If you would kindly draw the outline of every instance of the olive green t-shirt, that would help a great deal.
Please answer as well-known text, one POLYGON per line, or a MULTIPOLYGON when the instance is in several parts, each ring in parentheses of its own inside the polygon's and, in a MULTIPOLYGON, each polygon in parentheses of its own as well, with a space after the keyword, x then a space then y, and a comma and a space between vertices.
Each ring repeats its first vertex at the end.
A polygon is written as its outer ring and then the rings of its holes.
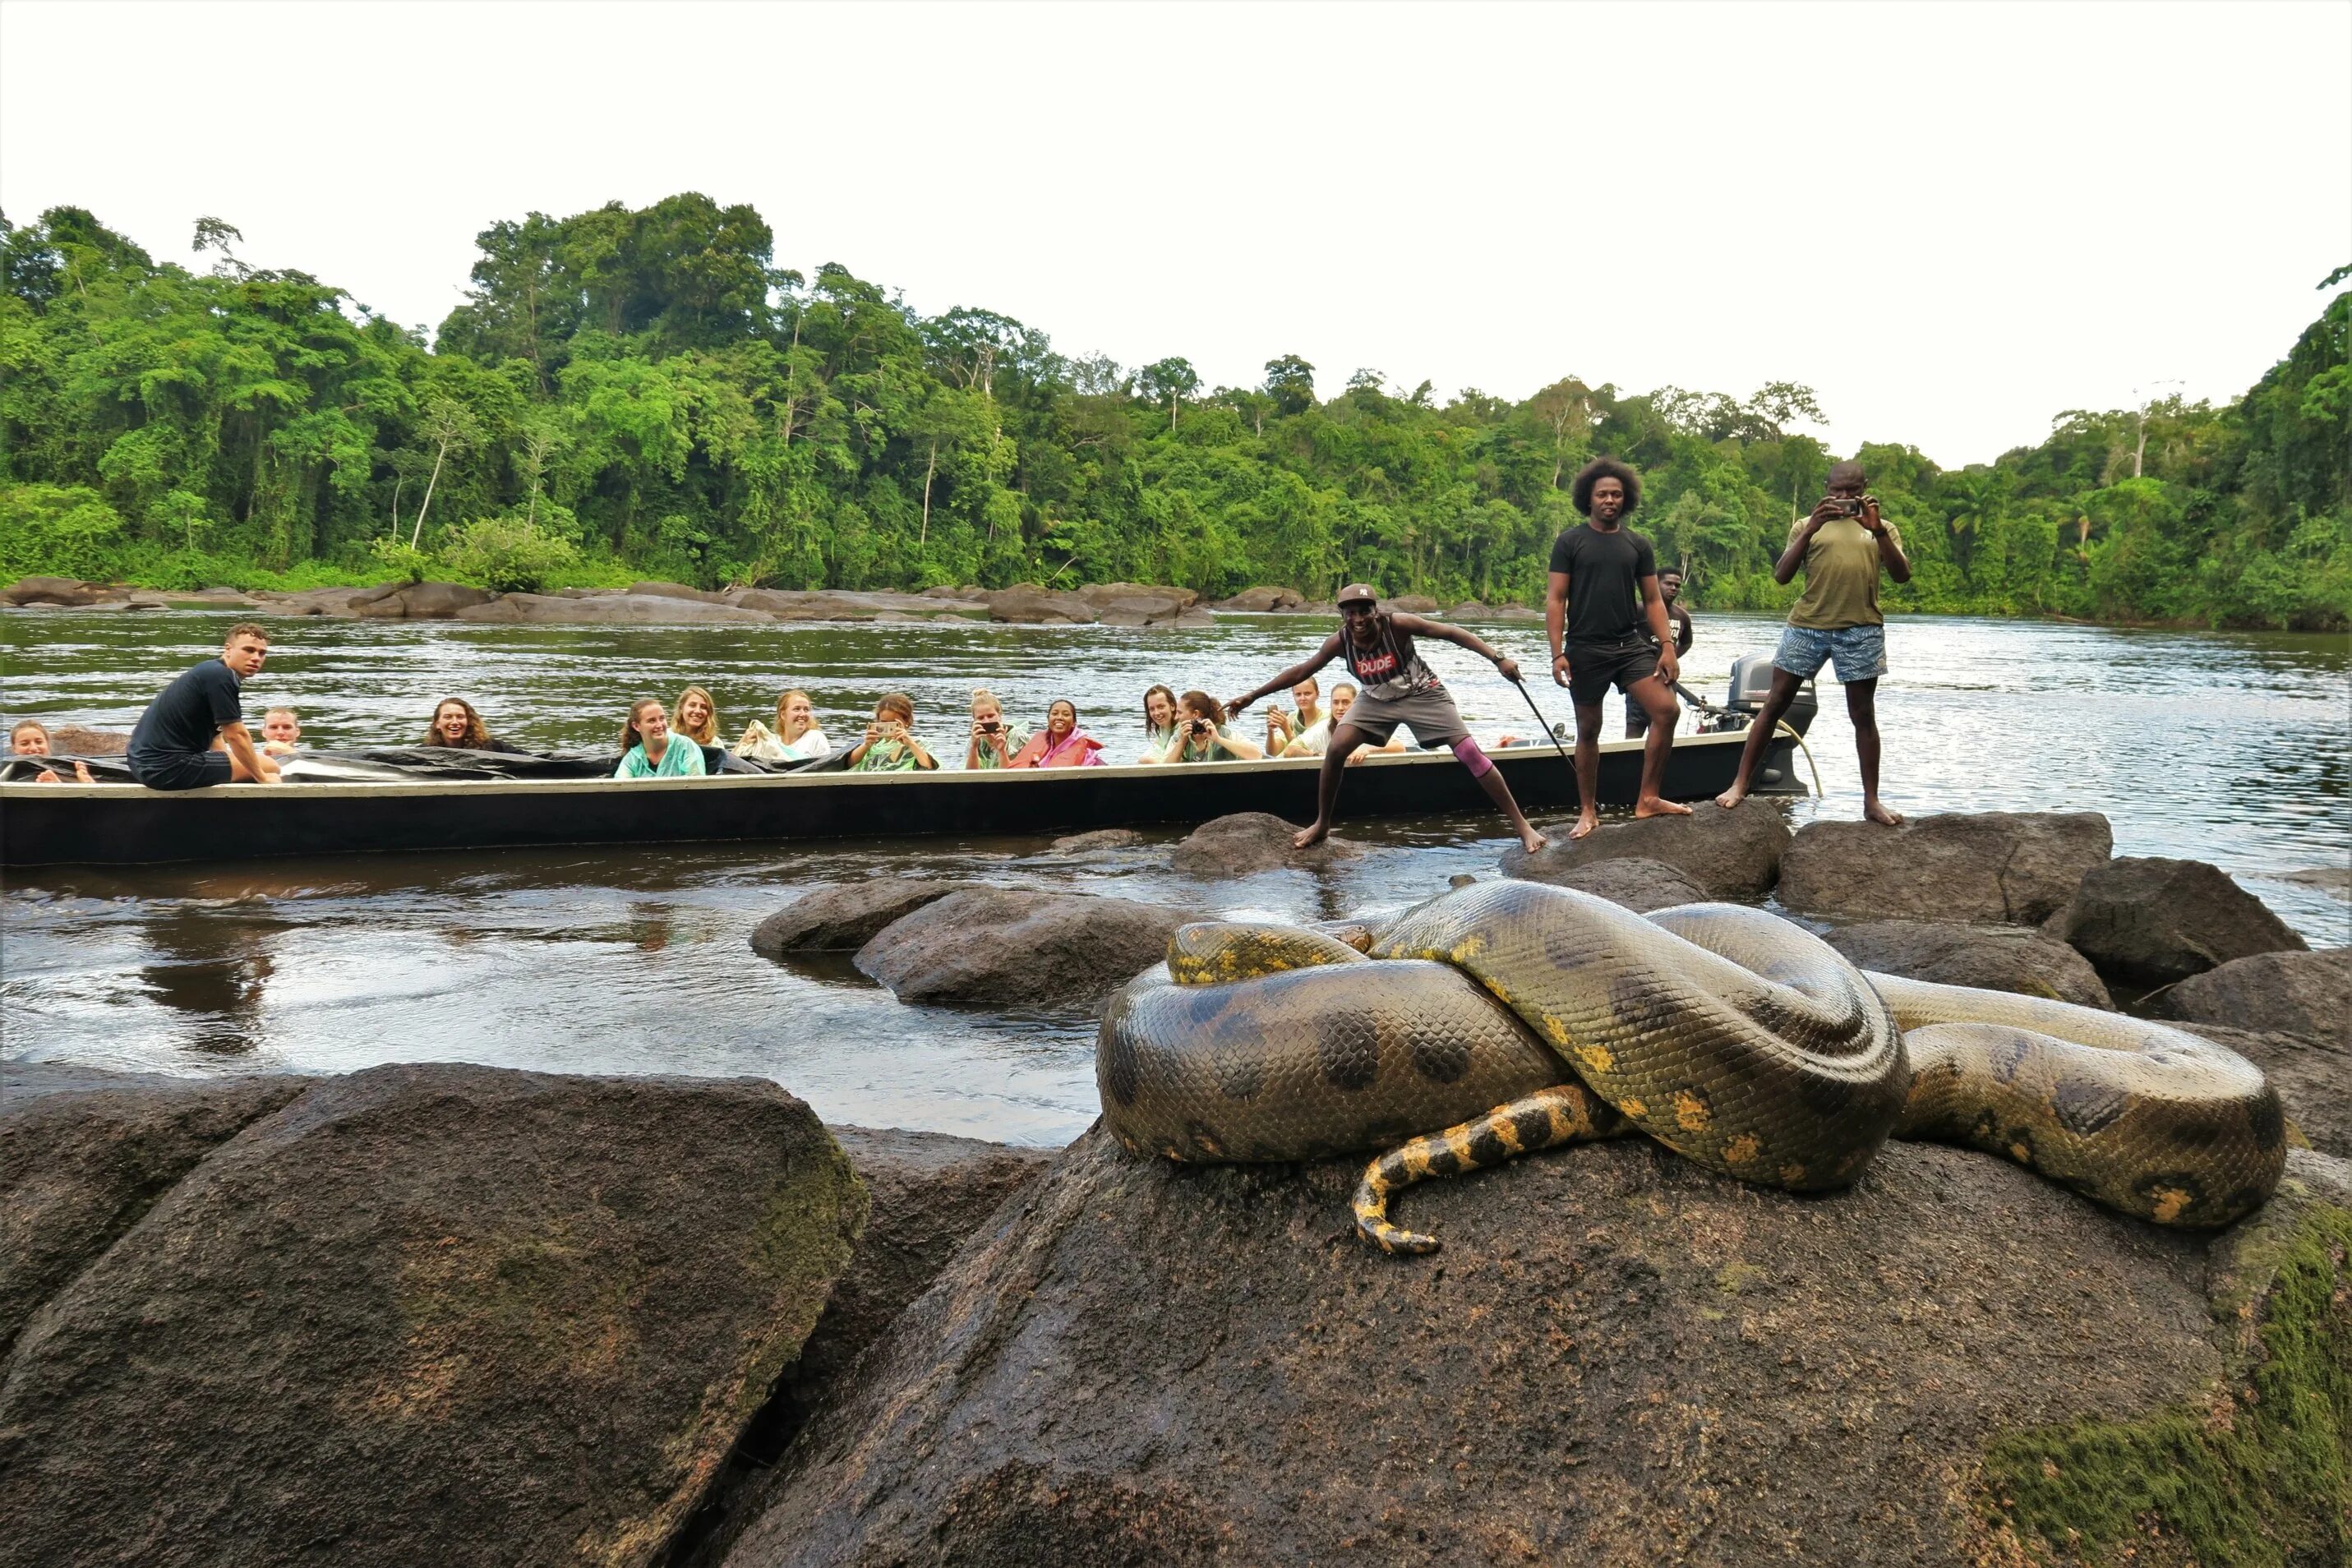
MULTIPOLYGON (((1832 630, 1858 626, 1884 625, 1877 599, 1882 563, 1875 537, 1853 518, 1835 518, 1825 523, 1809 542, 1801 565, 1806 585, 1789 616, 1789 625, 1811 629, 1832 630)), ((1806 524, 1801 520, 1791 525, 1788 542, 1793 543, 1806 524)), ((1900 549, 1900 535, 1891 521, 1883 524, 1900 549)))

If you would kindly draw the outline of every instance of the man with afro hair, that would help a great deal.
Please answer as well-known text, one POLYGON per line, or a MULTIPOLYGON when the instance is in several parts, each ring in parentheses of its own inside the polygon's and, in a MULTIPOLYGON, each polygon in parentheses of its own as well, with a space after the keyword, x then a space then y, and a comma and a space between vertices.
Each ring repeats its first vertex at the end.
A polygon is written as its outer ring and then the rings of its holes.
POLYGON ((1641 705, 1649 723, 1635 816, 1689 815, 1689 807, 1662 799, 1659 791, 1680 710, 1670 688, 1679 675, 1675 638, 1662 595, 1652 542, 1623 524, 1640 500, 1641 479, 1628 465, 1604 455, 1586 465, 1573 479, 1570 498, 1586 522, 1562 531, 1554 542, 1549 562, 1547 620, 1555 681, 1570 689, 1578 724, 1575 763, 1580 814, 1569 837, 1580 839, 1597 828, 1598 753, 1605 700, 1612 686, 1641 705))

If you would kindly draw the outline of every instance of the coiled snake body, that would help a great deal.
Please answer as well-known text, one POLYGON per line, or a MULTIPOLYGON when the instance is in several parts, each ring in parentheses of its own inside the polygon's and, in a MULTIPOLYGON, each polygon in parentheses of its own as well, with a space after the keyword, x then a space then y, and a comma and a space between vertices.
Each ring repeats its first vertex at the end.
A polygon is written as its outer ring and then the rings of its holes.
POLYGON ((1798 1192, 1849 1184, 1889 1136, 1962 1142, 2010 1157, 2107 1205, 2162 1225, 2218 1227, 2262 1205, 2284 1164, 2284 1122, 2274 1089, 2243 1058, 2179 1029, 2069 1004, 1863 973, 1803 929, 1754 908, 1700 903, 1641 916, 1590 895, 1538 883, 1479 883, 1416 906, 1356 946, 1323 932, 1275 925, 1207 922, 1180 929, 1168 959, 1115 996, 1101 1025, 1097 1069, 1107 1126, 1125 1147, 1184 1162, 1305 1161, 1381 1148, 1356 1194, 1358 1232, 1389 1252, 1429 1252, 1437 1242, 1390 1222, 1388 1199, 1412 1180, 1475 1169, 1564 1142, 1643 1132, 1716 1172, 1798 1192))

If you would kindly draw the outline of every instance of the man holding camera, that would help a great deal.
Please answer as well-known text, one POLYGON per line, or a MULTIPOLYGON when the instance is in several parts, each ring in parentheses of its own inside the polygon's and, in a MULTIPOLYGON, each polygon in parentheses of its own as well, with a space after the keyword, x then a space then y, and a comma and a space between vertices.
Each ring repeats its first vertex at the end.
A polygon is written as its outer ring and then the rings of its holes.
POLYGON ((1829 662, 1844 689, 1855 739, 1867 820, 1894 826, 1904 819, 1879 800, 1880 737, 1874 716, 1874 686, 1886 670, 1884 618, 1877 603, 1881 570, 1897 584, 1908 582, 1912 573, 1895 526, 1882 518, 1878 500, 1866 494, 1866 478, 1860 464, 1847 460, 1832 467, 1825 497, 1807 518, 1792 525, 1787 548, 1773 568, 1775 580, 1785 584, 1801 569, 1807 581, 1774 658, 1773 681, 1763 710, 1748 731, 1735 783, 1716 802, 1727 809, 1744 800, 1764 751, 1801 686, 1829 662))

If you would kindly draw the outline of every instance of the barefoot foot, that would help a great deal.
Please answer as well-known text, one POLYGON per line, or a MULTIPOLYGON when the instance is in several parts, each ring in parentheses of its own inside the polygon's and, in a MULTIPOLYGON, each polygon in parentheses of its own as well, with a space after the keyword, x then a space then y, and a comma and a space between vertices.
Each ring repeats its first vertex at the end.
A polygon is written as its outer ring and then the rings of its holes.
POLYGON ((1715 797, 1715 802, 1718 806, 1727 810, 1737 808, 1746 797, 1747 790, 1744 784, 1736 784, 1715 797))
POLYGON ((1571 842, 1581 839, 1595 831, 1598 826, 1597 814, 1588 811, 1580 815, 1570 833, 1569 837, 1571 842))
POLYGON ((1295 835, 1293 840, 1293 847, 1297 850, 1303 850, 1319 844, 1327 838, 1328 828, 1320 819, 1295 835))
POLYGON ((1544 835, 1530 825, 1519 828, 1519 837, 1524 850, 1528 855, 1532 855, 1548 847, 1549 841, 1544 835))
POLYGON ((1901 826, 1905 820, 1902 815, 1887 807, 1874 797, 1865 801, 1864 815, 1866 820, 1887 826, 1901 826))
POLYGON ((1664 816, 1685 816, 1692 815, 1690 806, 1655 797, 1637 802, 1634 812, 1636 819, 1664 816))

